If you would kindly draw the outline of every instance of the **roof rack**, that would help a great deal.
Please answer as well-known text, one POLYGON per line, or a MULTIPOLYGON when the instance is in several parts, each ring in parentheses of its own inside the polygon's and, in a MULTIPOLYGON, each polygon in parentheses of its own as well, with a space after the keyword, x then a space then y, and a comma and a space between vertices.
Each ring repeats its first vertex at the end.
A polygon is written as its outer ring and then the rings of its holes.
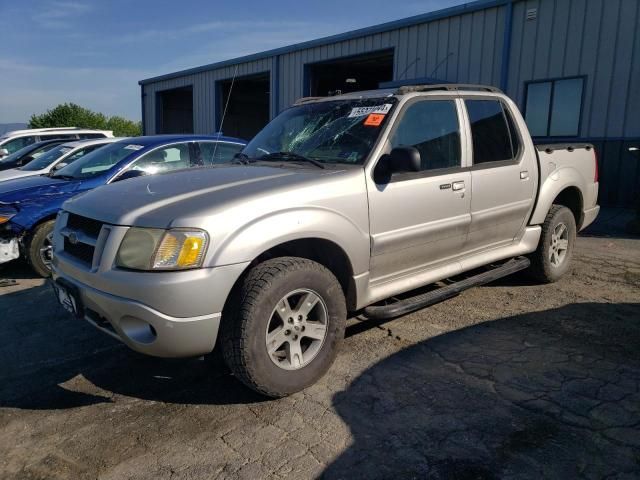
POLYGON ((296 100, 293 104, 294 105, 298 105, 306 103, 315 101, 321 99, 327 98, 328 97, 316 96, 310 96, 306 97, 302 97, 296 100))
POLYGON ((416 92, 422 92, 443 90, 448 91, 483 91, 495 93, 504 93, 499 88, 485 85, 467 84, 455 84, 433 84, 411 85, 400 86, 396 91, 395 94, 399 95, 416 92))

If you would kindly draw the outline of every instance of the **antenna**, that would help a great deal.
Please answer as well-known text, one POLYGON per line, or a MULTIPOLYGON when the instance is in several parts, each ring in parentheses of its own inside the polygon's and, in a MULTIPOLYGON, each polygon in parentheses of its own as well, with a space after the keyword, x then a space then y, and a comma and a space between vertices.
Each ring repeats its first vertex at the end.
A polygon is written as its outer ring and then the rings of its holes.
POLYGON ((408 69, 410 68, 420 60, 420 57, 416 56, 416 58, 410 63, 407 66, 403 71, 398 77, 398 80, 401 80, 403 76, 407 73, 408 69))
POLYGON ((223 127, 227 111, 228 106, 232 93, 235 80, 237 75, 238 69, 238 64, 235 67, 234 75, 233 75, 228 95, 226 100, 225 105, 222 116, 218 133, 218 139, 215 144, 214 149, 213 155, 212 162, 215 162, 215 156, 220 137, 223 131, 223 127))
POLYGON ((444 63, 448 60, 450 56, 454 55, 454 52, 449 52, 436 66, 429 76, 429 77, 433 78, 434 75, 440 67, 444 63))

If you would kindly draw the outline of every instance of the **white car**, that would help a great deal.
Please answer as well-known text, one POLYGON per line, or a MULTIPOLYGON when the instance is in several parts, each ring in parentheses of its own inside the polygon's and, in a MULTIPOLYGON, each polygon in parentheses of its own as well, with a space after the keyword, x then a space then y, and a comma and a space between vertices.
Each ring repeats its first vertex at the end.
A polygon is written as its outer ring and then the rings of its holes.
POLYGON ((115 138, 103 138, 70 142, 59 145, 55 147, 23 166, 16 168, 0 171, 0 182, 31 176, 47 174, 63 167, 91 152, 107 144, 122 140, 122 138, 117 137, 115 138))
POLYGON ((0 136, 0 159, 26 146, 34 143, 40 141, 52 139, 76 140, 100 138, 109 138, 113 137, 113 132, 108 130, 103 130, 85 129, 74 127, 64 127, 60 128, 51 128, 33 129, 17 130, 8 132, 0 136))

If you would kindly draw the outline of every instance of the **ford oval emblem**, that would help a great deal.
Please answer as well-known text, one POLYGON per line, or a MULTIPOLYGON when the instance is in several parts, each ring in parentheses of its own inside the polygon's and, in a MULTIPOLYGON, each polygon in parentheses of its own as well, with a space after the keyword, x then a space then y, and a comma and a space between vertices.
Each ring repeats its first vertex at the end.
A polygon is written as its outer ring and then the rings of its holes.
POLYGON ((76 233, 74 232, 73 232, 69 234, 68 238, 69 242, 73 245, 76 245, 78 242, 78 237, 76 233))

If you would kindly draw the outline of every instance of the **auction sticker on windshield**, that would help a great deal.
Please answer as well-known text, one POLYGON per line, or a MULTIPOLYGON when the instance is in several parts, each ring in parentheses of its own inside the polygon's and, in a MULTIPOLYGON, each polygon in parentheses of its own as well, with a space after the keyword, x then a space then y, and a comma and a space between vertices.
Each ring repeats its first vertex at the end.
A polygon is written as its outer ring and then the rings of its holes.
POLYGON ((124 149, 132 150, 136 150, 135 151, 145 148, 141 145, 130 144, 130 145, 125 146, 124 149))
POLYGON ((384 104, 382 105, 366 107, 357 107, 353 108, 348 117, 350 118, 355 117, 363 116, 371 114, 379 114, 386 115, 390 110, 393 104, 384 104))
POLYGON ((364 124, 366 126, 380 126, 386 116, 383 114, 372 113, 368 115, 369 116, 365 119, 364 124))

